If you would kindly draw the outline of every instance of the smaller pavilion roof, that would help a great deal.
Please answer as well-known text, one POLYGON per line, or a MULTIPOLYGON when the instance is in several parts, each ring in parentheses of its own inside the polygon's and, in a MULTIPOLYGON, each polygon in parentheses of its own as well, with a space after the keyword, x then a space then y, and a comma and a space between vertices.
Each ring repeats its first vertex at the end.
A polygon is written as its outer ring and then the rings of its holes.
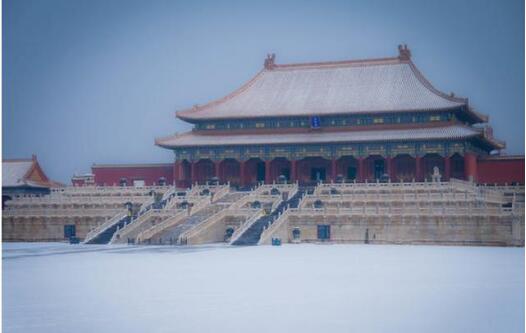
POLYGON ((62 184, 51 180, 46 176, 39 164, 35 155, 30 159, 8 159, 2 161, 2 187, 20 187, 24 186, 35 187, 41 187, 45 188, 62 186, 62 184))
POLYGON ((156 140, 156 145, 166 148, 210 146, 283 144, 305 144, 328 143, 351 143, 385 141, 404 141, 438 139, 463 139, 482 135, 480 131, 474 128, 456 124, 448 126, 421 128, 393 129, 363 130, 344 130, 335 132, 313 131, 309 131, 298 133, 274 133, 270 134, 266 133, 238 134, 225 133, 217 134, 208 134, 205 132, 192 131, 164 138, 160 138, 156 140))

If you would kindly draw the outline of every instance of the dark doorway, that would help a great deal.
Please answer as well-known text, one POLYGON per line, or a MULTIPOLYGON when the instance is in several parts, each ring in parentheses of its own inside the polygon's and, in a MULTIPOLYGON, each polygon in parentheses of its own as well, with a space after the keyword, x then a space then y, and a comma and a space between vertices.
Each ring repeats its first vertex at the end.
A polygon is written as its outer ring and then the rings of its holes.
POLYGON ((286 180, 289 181, 290 181, 290 169, 288 168, 284 168, 280 170, 280 177, 281 175, 285 176, 286 180))
POLYGON ((74 225, 64 225, 64 238, 76 237, 76 226, 74 225))
POLYGON ((10 200, 12 200, 12 198, 11 197, 6 195, 2 195, 2 209, 6 208, 5 207, 5 203, 10 200))
POLYGON ((256 179, 258 182, 263 181, 265 181, 265 163, 263 162, 258 162, 257 165, 257 174, 256 179))
POLYGON ((318 239, 321 240, 329 240, 330 238, 330 225, 318 225, 317 228, 318 239))
POLYGON ((356 167, 352 166, 351 166, 347 168, 347 179, 350 180, 354 180, 356 179, 357 171, 356 167))
POLYGON ((384 160, 375 160, 374 163, 374 177, 375 179, 379 179, 384 175, 385 171, 384 160))
POLYGON ((312 168, 311 171, 311 180, 314 181, 325 181, 326 177, 326 169, 324 168, 312 168))

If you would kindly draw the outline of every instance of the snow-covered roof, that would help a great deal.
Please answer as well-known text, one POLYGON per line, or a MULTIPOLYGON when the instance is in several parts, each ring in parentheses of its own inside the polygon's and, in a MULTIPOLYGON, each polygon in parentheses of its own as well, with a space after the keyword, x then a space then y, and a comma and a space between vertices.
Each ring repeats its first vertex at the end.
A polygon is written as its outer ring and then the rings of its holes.
POLYGON ((10 187, 21 186, 26 185, 26 176, 29 172, 33 165, 33 160, 8 160, 2 162, 2 186, 6 187, 10 187))
POLYGON ((62 186, 62 184, 51 180, 46 176, 38 163, 35 155, 30 159, 10 159, 2 161, 2 187, 17 187, 21 186, 40 187, 53 187, 62 186))
POLYGON ((273 63, 274 58, 267 59, 264 69, 242 87, 225 97, 201 106, 177 112, 179 118, 190 121, 195 120, 237 118, 273 117, 311 115, 346 114, 406 111, 425 111, 449 109, 467 106, 467 100, 442 93, 433 87, 423 76, 411 61, 408 49, 406 54, 401 53, 398 57, 380 59, 281 65, 273 63))
POLYGON ((347 142, 345 143, 382 141, 397 141, 435 139, 460 139, 480 135, 480 132, 472 128, 460 125, 451 125, 453 126, 401 129, 361 130, 331 132, 321 131, 312 131, 300 133, 274 133, 270 134, 266 133, 238 134, 225 133, 217 134, 207 134, 207 132, 202 132, 192 131, 169 137, 157 139, 156 144, 162 147, 169 148, 192 146, 248 145, 267 144, 287 144, 300 143, 307 144, 347 142))

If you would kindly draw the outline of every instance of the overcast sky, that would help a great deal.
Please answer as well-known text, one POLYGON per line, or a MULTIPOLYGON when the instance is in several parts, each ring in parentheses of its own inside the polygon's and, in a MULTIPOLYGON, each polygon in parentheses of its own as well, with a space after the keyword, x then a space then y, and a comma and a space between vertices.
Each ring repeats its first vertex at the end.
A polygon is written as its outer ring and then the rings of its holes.
POLYGON ((524 154, 524 0, 461 1, 457 0, 423 1, 212 1, 54 0, 3 0, 3 158, 28 157, 36 153, 48 176, 67 183, 74 172, 88 172, 92 163, 172 162, 172 152, 154 146, 154 138, 190 129, 189 125, 175 119, 174 111, 223 96, 247 81, 261 69, 265 55, 274 51, 277 63, 323 61, 396 56, 398 43, 408 43, 417 66, 438 89, 466 97, 477 111, 488 114, 496 137, 507 141, 508 153, 524 154))

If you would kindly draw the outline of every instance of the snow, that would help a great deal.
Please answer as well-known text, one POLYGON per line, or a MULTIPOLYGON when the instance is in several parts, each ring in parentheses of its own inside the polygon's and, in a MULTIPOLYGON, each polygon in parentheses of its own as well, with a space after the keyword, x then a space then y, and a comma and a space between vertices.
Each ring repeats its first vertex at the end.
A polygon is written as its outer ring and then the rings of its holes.
POLYGON ((90 246, 49 243, 3 243, 3 332, 286 332, 524 332, 524 248, 351 245, 287 245, 279 247, 266 246, 238 248, 221 245, 189 247, 90 246))

